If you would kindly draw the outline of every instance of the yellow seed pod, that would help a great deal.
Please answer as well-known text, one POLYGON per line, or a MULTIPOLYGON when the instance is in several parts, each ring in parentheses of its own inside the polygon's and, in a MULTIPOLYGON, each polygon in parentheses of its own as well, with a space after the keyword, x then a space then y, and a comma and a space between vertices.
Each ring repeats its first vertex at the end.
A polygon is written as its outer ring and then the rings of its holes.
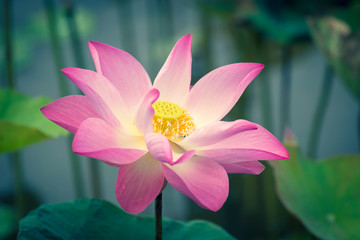
POLYGON ((162 134, 170 140, 176 142, 180 141, 196 129, 195 125, 192 118, 191 118, 186 110, 181 108, 179 105, 170 102, 164 101, 157 101, 152 105, 155 111, 153 122, 153 128, 154 132, 162 134))
POLYGON ((161 118, 165 120, 169 120, 171 121, 182 116, 183 112, 183 109, 178 105, 170 102, 164 101, 157 101, 152 105, 155 111, 155 117, 161 118))

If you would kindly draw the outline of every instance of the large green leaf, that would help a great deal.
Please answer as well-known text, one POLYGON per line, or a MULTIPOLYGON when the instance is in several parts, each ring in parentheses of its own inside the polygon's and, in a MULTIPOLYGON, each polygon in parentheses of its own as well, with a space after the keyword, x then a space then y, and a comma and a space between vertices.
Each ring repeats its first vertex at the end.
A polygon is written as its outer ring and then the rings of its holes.
MULTIPOLYGON (((105 201, 93 199, 81 199, 73 202, 69 202, 53 204, 46 204, 33 211, 20 222, 18 239, 104 239, 154 239, 154 218, 150 217, 137 217, 126 213, 114 205, 105 201)), ((181 240, 184 239, 205 239, 209 240, 222 239, 235 239, 218 226, 206 221, 192 221, 187 223, 165 219, 163 221, 163 239, 181 240)))
POLYGON ((320 49, 324 52, 332 66, 341 79, 349 89, 359 100, 360 98, 360 32, 354 32, 351 26, 354 26, 334 17, 321 17, 317 18, 308 19, 308 24, 310 27, 313 39, 320 49))
POLYGON ((290 159, 281 161, 270 161, 275 171, 275 177, 279 196, 286 207, 298 217, 309 230, 317 236, 323 239, 337 239, 341 240, 360 239, 360 233, 359 229, 360 223, 360 156, 356 155, 352 156, 339 156, 320 161, 313 161, 302 156, 297 146, 297 143, 293 141, 286 141, 285 145, 290 154, 290 159))
POLYGON ((51 101, 49 98, 41 97, 32 98, 14 91, 6 89, 0 89, 0 153, 4 152, 17 150, 28 145, 47 139, 66 135, 68 132, 48 120, 40 113, 40 108, 51 101))

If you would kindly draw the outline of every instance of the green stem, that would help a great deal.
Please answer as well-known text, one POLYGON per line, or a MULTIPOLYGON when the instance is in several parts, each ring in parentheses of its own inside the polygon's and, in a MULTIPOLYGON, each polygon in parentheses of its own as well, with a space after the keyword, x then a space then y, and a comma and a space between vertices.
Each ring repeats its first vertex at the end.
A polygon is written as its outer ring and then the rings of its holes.
MULTIPOLYGON (((11 15, 12 11, 11 7, 12 1, 10 0, 4 0, 3 14, 4 18, 4 31, 5 53, 6 64, 7 80, 7 84, 10 89, 14 90, 15 88, 14 70, 13 65, 13 53, 11 29, 11 15)), ((15 202, 17 214, 17 218, 20 219, 25 215, 25 205, 24 198, 25 194, 23 174, 23 170, 21 156, 19 151, 16 151, 11 154, 11 156, 13 163, 15 190, 15 202)))
MULTIPOLYGON (((239 221, 243 224, 244 228, 246 228, 249 235, 254 234, 257 232, 254 226, 249 223, 249 218, 253 218, 261 216, 261 214, 264 212, 259 209, 261 199, 258 195, 258 189, 261 189, 261 185, 260 180, 257 176, 246 175, 242 175, 240 180, 237 184, 237 190, 241 196, 241 207, 235 210, 241 212, 239 221)), ((242 61, 247 62, 256 61, 257 58, 254 55, 256 52, 254 48, 255 42, 252 35, 246 27, 235 25, 232 19, 228 19, 226 26, 234 41, 234 45, 236 48, 238 57, 242 56, 242 61)), ((233 115, 237 118, 246 118, 246 108, 248 104, 249 97, 251 97, 246 90, 229 114, 232 118, 232 113, 236 113, 233 115), (236 112, 232 112, 235 110, 236 108, 236 112)), ((262 225, 262 218, 260 223, 259 221, 257 225, 262 225)), ((240 235, 240 230, 236 230, 240 235)), ((248 235, 245 235, 245 239, 248 235)))
POLYGON ((263 190, 262 188, 263 194, 258 196, 264 197, 262 204, 264 204, 265 226, 267 233, 266 235, 271 237, 271 239, 279 239, 279 228, 278 228, 280 220, 285 216, 282 211, 280 203, 276 194, 275 184, 273 175, 272 168, 266 161, 261 163, 265 165, 265 169, 262 175, 262 184, 263 190))
POLYGON ((60 69, 64 67, 64 60, 61 49, 60 40, 59 36, 58 35, 57 28, 58 24, 57 23, 56 12, 53 0, 44 0, 46 11, 47 17, 50 36, 52 45, 52 49, 55 63, 58 82, 59 87, 60 89, 60 93, 62 96, 69 95, 70 91, 66 80, 64 76, 61 72, 60 69))
POLYGON ((358 122, 357 124, 358 130, 358 146, 360 151, 360 110, 358 113, 358 120, 357 118, 358 122))
POLYGON ((99 164, 98 160, 91 158, 89 158, 90 164, 91 181, 92 191, 92 195, 94 198, 98 198, 98 199, 102 197, 100 177, 100 173, 99 164))
POLYGON ((203 32, 202 37, 203 35, 203 45, 202 43, 203 48, 202 51, 204 55, 205 67, 205 72, 209 72, 209 71, 213 70, 213 66, 214 66, 212 53, 211 38, 211 32, 213 27, 211 24, 211 17, 209 17, 209 15, 202 12, 201 16, 201 20, 203 32))
POLYGON ((64 0, 64 4, 65 14, 68 26, 69 32, 70 30, 70 35, 72 46, 72 52, 73 50, 76 65, 80 68, 85 68, 85 62, 83 56, 84 56, 80 40, 80 36, 77 23, 76 22, 74 6, 71 0, 64 0))
MULTIPOLYGON (((84 56, 80 40, 80 35, 78 26, 76 22, 74 6, 71 0, 64 0, 64 4, 65 14, 68 26, 70 32, 70 36, 72 45, 72 52, 74 53, 74 57, 76 66, 81 68, 85 68, 85 61, 83 57, 84 56)), ((91 183, 93 197, 97 198, 101 198, 100 181, 100 175, 97 163, 97 160, 89 158, 90 170, 91 175, 91 179, 92 185, 91 183)), ((80 95, 82 93, 79 91, 80 95)))
POLYGON ((291 77, 291 46, 284 46, 282 55, 283 53, 282 65, 281 74, 280 107, 280 132, 279 137, 282 138, 283 136, 285 127, 289 126, 290 124, 290 105, 291 77))
POLYGON ((15 202, 16 208, 17 218, 20 219, 25 216, 25 191, 23 175, 23 169, 21 156, 19 151, 15 151, 17 152, 12 153, 12 158, 14 165, 15 186, 16 191, 15 194, 15 202))
MULTIPOLYGON (((264 229, 266 229, 268 235, 272 235, 275 239, 277 236, 276 232, 271 232, 271 231, 279 218, 279 206, 276 195, 274 187, 274 182, 271 170, 271 167, 267 163, 263 163, 266 167, 265 171, 259 176, 259 183, 258 187, 260 191, 258 195, 262 201, 261 205, 263 205, 262 210, 263 210, 264 222, 265 224, 264 229)), ((263 121, 264 127, 270 131, 273 127, 272 116, 272 102, 270 89, 269 78, 266 69, 262 75, 260 84, 261 98, 261 104, 263 121)), ((264 57, 264 63, 266 64, 270 62, 270 53, 271 49, 269 46, 269 42, 265 42, 262 40, 258 40, 261 41, 258 47, 263 47, 264 57)))
POLYGON ((130 54, 138 58, 137 46, 136 48, 135 37, 136 37, 135 30, 135 24, 133 12, 131 9, 131 1, 115 0, 119 19, 120 33, 122 47, 128 51, 126 52, 132 53, 130 54))
POLYGON ((358 117, 358 142, 360 148, 360 112, 359 110, 358 117))
POLYGON ((159 6, 161 17, 164 19, 160 23, 161 28, 164 36, 170 36, 170 37, 174 36, 174 21, 172 5, 172 1, 163 0, 159 0, 156 2, 160 5, 159 6))
POLYGON ((7 77, 7 82, 10 89, 14 89, 15 88, 14 75, 12 53, 12 46, 11 25, 11 0, 4 0, 3 17, 4 15, 4 32, 5 52, 6 65, 7 77))
POLYGON ((155 202, 155 239, 158 240, 162 240, 162 193, 161 193, 156 197, 155 202))
MULTIPOLYGON (((69 86, 68 88, 67 81, 62 73, 61 75, 60 69, 64 66, 64 60, 61 49, 59 36, 57 30, 57 21, 55 8, 53 0, 44 0, 47 16, 48 24, 52 46, 53 54, 56 68, 58 83, 60 91, 61 96, 70 95, 69 86)), ((68 149, 72 167, 74 182, 76 197, 81 198, 85 196, 85 191, 82 172, 81 169, 79 156, 72 152, 72 136, 67 139, 68 143, 68 149)))
POLYGON ((327 65, 325 68, 323 79, 322 87, 318 103, 316 109, 312 124, 308 142, 308 156, 312 158, 316 158, 316 152, 318 147, 320 134, 321 132, 321 127, 323 124, 324 117, 326 112, 329 101, 330 92, 331 92, 333 84, 334 74, 332 69, 330 65, 327 65))
POLYGON ((83 177, 82 171, 80 163, 80 159, 79 156, 72 152, 72 142, 73 138, 70 134, 67 139, 67 145, 69 152, 70 159, 73 176, 75 190, 76 198, 84 198, 85 196, 85 191, 83 177))
POLYGON ((267 130, 271 131, 272 129, 273 124, 272 119, 272 112, 271 99, 270 88, 269 79, 266 73, 265 73, 262 75, 260 87, 261 95, 261 104, 263 119, 263 125, 267 130))
MULTIPOLYGON (((257 215, 255 216, 260 216, 258 209, 259 209, 259 203, 261 199, 258 196, 258 192, 255 190, 258 189, 258 180, 255 176, 249 175, 242 175, 243 181, 242 185, 243 189, 242 188, 243 196, 243 210, 244 208, 243 218, 248 218, 246 217, 257 215)), ((252 226, 249 226, 245 219, 241 220, 253 230, 252 226)))
MULTIPOLYGON (((267 130, 271 131, 273 126, 272 115, 272 107, 271 88, 269 83, 269 79, 266 69, 262 74, 260 85, 261 97, 261 105, 263 118, 263 122, 264 126, 267 130)), ((260 46, 257 47, 262 47, 264 55, 264 63, 265 65, 270 62, 270 48, 268 47, 269 43, 266 41, 262 41, 260 46)))

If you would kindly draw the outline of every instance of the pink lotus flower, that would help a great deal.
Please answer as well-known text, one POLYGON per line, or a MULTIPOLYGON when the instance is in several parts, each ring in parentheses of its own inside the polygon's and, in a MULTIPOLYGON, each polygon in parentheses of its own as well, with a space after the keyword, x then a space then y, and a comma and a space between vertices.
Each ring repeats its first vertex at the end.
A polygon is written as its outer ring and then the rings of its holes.
POLYGON ((88 42, 97 72, 76 68, 64 68, 63 72, 85 95, 66 96, 43 107, 41 111, 48 119, 75 134, 73 142, 73 151, 78 154, 99 159, 108 164, 119 167, 115 191, 119 203, 126 211, 134 213, 143 211, 156 197, 161 191, 166 181, 176 189, 186 195, 202 207, 214 211, 220 210, 228 195, 228 173, 236 173, 259 174, 265 167, 256 160, 272 160, 289 158, 289 154, 280 142, 270 133, 259 125, 243 120, 228 122, 220 121, 232 108, 248 85, 265 66, 257 63, 239 63, 223 66, 209 73, 199 80, 190 90, 191 68, 191 35, 186 35, 178 41, 152 84, 148 75, 139 62, 126 52, 98 42, 88 42))

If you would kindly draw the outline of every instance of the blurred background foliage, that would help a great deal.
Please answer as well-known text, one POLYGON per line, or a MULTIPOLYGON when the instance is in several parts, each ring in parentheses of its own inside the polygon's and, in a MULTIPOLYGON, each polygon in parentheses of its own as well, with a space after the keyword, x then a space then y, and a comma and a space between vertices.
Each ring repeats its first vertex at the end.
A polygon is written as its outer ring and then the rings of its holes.
MULTIPOLYGON (((0 239, 15 239, 19 221, 30 210, 42 203, 66 201, 87 197, 109 200, 117 205, 113 191, 117 170, 96 161, 74 155, 71 151, 72 136, 50 122, 41 115, 39 108, 54 98, 79 93, 60 72, 61 68, 70 66, 94 69, 87 47, 87 41, 94 40, 106 43, 131 53, 143 64, 153 80, 177 39, 188 32, 193 34, 193 55, 192 84, 216 67, 235 62, 262 62, 267 67, 249 87, 225 120, 244 118, 261 124, 282 140, 285 133, 285 144, 291 155, 289 160, 265 163, 266 169, 260 176, 242 175, 230 175, 230 195, 223 208, 217 214, 201 208, 169 187, 164 191, 164 215, 177 220, 205 219, 217 223, 237 239, 360 239, 360 222, 359 139, 360 125, 358 105, 360 94, 360 2, 355 0, 223 0, 176 1, 172 0, 117 0, 97 1, 45 0, 41 1, 3 0, 0 48, 0 131, 0 239), (38 142, 53 138, 53 140, 33 145, 38 142)), ((45 208, 55 212, 75 207, 71 204, 45 205, 22 220, 22 231, 32 224, 35 231, 45 227, 41 213, 45 208)), ((100 208, 103 215, 115 207, 105 202, 74 201, 75 206, 100 208)), ((132 217, 119 212, 102 221, 110 224, 115 220, 128 221, 132 217)), ((227 234, 211 225, 206 225, 221 238, 227 234)), ((196 228, 187 227, 176 235, 197 232, 196 228)), ((152 215, 152 206, 141 215, 152 215)), ((188 225, 169 221, 177 227, 188 225)), ((146 217, 141 224, 148 227, 146 217)), ((21 232, 24 239, 28 232, 21 232)), ((90 214, 85 219, 95 218, 90 214)), ((64 218, 71 218, 71 212, 64 218)))

